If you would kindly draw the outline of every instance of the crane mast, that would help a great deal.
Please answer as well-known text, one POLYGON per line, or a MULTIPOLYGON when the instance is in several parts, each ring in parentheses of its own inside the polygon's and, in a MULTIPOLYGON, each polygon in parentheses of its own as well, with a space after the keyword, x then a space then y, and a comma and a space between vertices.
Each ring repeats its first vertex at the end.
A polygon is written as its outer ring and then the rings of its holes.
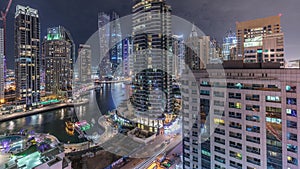
POLYGON ((10 9, 12 2, 12 0, 9 0, 9 2, 5 10, 6 11, 1 11, 1 15, 0 20, 2 20, 3 24, 3 28, 4 36, 3 34, 4 38, 4 56, 6 56, 6 30, 7 28, 6 23, 7 15, 10 9))

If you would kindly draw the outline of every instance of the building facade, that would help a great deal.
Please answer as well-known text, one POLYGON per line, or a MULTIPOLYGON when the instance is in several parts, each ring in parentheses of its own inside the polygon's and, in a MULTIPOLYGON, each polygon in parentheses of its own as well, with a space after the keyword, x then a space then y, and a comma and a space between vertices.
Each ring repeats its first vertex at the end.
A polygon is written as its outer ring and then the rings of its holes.
POLYGON ((237 48, 238 58, 242 58, 246 62, 252 63, 273 62, 280 62, 282 69, 285 65, 284 54, 284 35, 281 28, 281 15, 279 14, 278 16, 274 16, 263 18, 242 22, 237 22, 236 25, 237 44, 237 48))
MULTIPOLYGON (((184 168, 214 168, 218 169, 233 168, 247 169, 284 168, 294 169, 299 168, 299 160, 300 154, 298 150, 299 142, 297 135, 297 131, 299 120, 297 113, 299 110, 299 91, 300 69, 280 69, 280 63, 272 64, 268 63, 256 64, 244 64, 241 62, 230 62, 224 63, 221 67, 211 66, 206 70, 199 71, 194 74, 199 84, 200 102, 201 108, 193 113, 189 113, 183 114, 184 118, 183 124, 184 140, 183 144, 184 148, 184 168), (199 129, 193 130, 195 127, 189 124, 197 114, 202 119, 197 123, 201 125, 204 118, 210 122, 210 134, 209 141, 210 145, 209 149, 205 149, 202 138, 205 134, 199 136, 203 129, 199 129), (201 109, 206 107, 208 101, 210 101, 209 116, 204 116, 201 109), (192 141, 197 139, 198 135, 198 140, 201 144, 192 141), (193 136, 187 137, 192 132, 193 136), (207 165, 209 160, 211 166, 207 165)), ((193 95, 188 95, 189 100, 193 98, 193 95)), ((182 110, 188 112, 187 107, 182 110)))
POLYGON ((17 5, 16 9, 15 18, 15 62, 16 84, 16 96, 19 101, 23 104, 27 104, 27 107, 36 106, 40 99, 40 22, 38 12, 38 10, 28 7, 17 5))
POLYGON ((144 128, 149 128, 150 131, 156 131, 163 126, 162 121, 163 113, 172 114, 172 79, 174 76, 172 71, 173 62, 171 25, 171 7, 166 4, 165 0, 135 0, 132 9, 132 16, 133 30, 132 35, 133 39, 134 69, 134 82, 135 89, 133 93, 133 104, 135 108, 136 114, 138 116, 140 125, 137 127, 144 128))
POLYGON ((223 39, 222 52, 222 56, 223 60, 236 60, 236 53, 233 51, 237 51, 235 49, 237 44, 237 40, 235 32, 232 32, 230 29, 227 33, 226 31, 225 37, 223 39))
POLYGON ((132 38, 131 37, 127 37, 122 40, 123 46, 122 44, 123 50, 122 69, 123 69, 122 74, 123 76, 128 77, 132 75, 133 73, 133 59, 132 55, 133 53, 133 49, 132 38))
POLYGON ((91 81, 92 74, 91 61, 91 46, 89 45, 85 45, 81 44, 79 45, 78 54, 77 62, 78 64, 78 74, 79 82, 82 84, 84 84, 91 81))
POLYGON ((111 69, 111 65, 110 61, 109 52, 110 46, 109 48, 110 30, 110 26, 109 24, 110 20, 110 16, 106 14, 103 12, 102 12, 98 14, 98 26, 99 40, 100 48, 99 46, 100 52, 100 57, 99 70, 100 78, 112 74, 111 69))
MULTIPOLYGON (((210 59, 212 55, 211 52, 213 48, 211 46, 210 37, 208 36, 199 36, 196 30, 194 25, 192 31, 190 34, 189 39, 188 37, 185 43, 186 47, 185 48, 185 64, 187 64, 191 70, 197 70, 204 69, 207 64, 208 64, 210 59)), ((212 51, 216 52, 215 50, 212 51)))
POLYGON ((173 35, 173 51, 174 59, 173 66, 174 72, 173 70, 176 79, 179 79, 181 76, 182 75, 185 63, 185 43, 183 35, 173 35))
POLYGON ((110 13, 112 14, 107 14, 103 12, 101 12, 98 16, 99 41, 100 45, 100 56, 101 62, 99 66, 101 76, 105 77, 110 76, 116 75, 117 76, 122 76, 123 74, 123 66, 122 62, 123 58, 123 42, 121 28, 119 15, 115 12, 110 13))
POLYGON ((120 21, 119 16, 116 12, 112 12, 111 16, 110 28, 110 37, 109 39, 110 47, 109 51, 112 74, 117 76, 121 76, 123 73, 122 62, 123 58, 122 53, 123 55, 123 48, 122 37, 120 21))
POLYGON ((75 56, 75 45, 71 36, 69 32, 64 27, 60 26, 59 27, 49 28, 48 27, 47 34, 42 44, 42 67, 43 71, 41 72, 45 75, 43 78, 45 82, 45 89, 46 93, 51 94, 62 94, 62 92, 67 92, 68 90, 72 90, 73 68, 73 64, 75 56))

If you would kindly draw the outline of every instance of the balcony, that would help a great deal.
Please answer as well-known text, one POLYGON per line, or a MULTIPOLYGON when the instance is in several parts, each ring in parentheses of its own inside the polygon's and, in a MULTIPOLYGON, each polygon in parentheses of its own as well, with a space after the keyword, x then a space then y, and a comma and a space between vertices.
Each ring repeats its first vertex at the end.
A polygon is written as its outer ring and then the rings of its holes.
POLYGON ((260 166, 261 164, 260 160, 255 158, 249 157, 247 157, 247 162, 260 166))
POLYGON ((259 155, 260 155, 260 149, 258 148, 251 147, 247 146, 246 151, 252 153, 259 155))
POLYGON ((242 129, 242 125, 240 124, 230 124, 229 127, 237 129, 242 129))

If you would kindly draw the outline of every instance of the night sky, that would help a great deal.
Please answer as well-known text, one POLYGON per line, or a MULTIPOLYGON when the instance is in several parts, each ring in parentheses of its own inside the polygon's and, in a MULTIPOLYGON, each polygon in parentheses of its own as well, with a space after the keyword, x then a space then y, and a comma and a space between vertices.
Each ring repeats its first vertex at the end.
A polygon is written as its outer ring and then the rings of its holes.
MULTIPOLYGON (((183 18, 193 23, 201 29, 205 34, 215 38, 220 42, 226 31, 230 29, 235 30, 235 22, 248 20, 275 15, 282 13, 282 27, 285 34, 285 50, 287 60, 300 58, 300 32, 299 34, 300 26, 299 20, 300 18, 300 0, 168 0, 168 4, 172 6, 173 12, 172 14, 183 18)), ((8 34, 7 38, 8 46, 7 51, 8 65, 9 69, 13 67, 14 57, 13 37, 14 33, 13 31, 15 7, 18 4, 31 7, 39 10, 41 25, 41 33, 42 37, 46 35, 46 28, 61 25, 68 29, 71 33, 77 46, 80 43, 85 43, 90 36, 97 31, 97 13, 102 11, 107 12, 115 11, 122 16, 131 14, 132 0, 14 0, 8 16, 8 34)), ((7 4, 8 0, 0 0, 0 9, 3 10, 7 4)))

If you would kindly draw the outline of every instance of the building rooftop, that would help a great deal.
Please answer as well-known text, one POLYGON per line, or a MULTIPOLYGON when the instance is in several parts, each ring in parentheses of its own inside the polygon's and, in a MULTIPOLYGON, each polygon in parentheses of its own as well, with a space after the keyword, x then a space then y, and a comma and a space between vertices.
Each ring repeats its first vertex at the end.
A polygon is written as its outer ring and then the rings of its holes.
POLYGON ((207 65, 207 69, 280 69, 280 63, 273 62, 255 63, 244 63, 243 60, 232 60, 228 61, 225 61, 221 64, 209 64, 207 65))

